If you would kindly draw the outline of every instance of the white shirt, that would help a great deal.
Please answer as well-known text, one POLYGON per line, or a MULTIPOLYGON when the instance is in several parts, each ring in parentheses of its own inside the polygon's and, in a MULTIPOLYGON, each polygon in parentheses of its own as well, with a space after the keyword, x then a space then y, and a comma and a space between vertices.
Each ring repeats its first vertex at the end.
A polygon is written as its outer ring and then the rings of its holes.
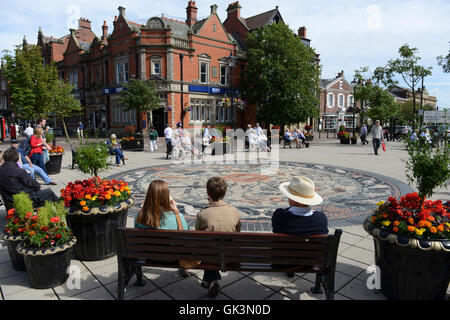
POLYGON ((25 130, 25 134, 28 136, 29 136, 33 135, 34 131, 35 130, 31 127, 27 127, 25 130))
POLYGON ((173 134, 173 130, 169 127, 167 127, 164 132, 166 140, 167 139, 171 139, 173 134))
POLYGON ((258 136, 260 136, 262 132, 262 128, 260 127, 255 127, 256 132, 258 136))
POLYGON ((309 217, 307 216, 312 216, 314 212, 311 208, 310 206, 306 207, 291 207, 288 211, 294 215, 298 216, 309 217))

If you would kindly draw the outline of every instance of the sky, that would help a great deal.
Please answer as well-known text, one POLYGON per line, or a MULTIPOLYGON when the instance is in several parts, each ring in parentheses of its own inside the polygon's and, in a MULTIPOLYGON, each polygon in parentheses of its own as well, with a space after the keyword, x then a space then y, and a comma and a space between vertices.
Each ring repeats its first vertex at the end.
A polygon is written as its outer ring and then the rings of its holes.
MULTIPOLYGON (((353 79, 354 71, 367 65, 372 72, 376 67, 386 65, 389 60, 398 58, 398 50, 404 43, 418 49, 421 65, 432 68, 433 75, 425 79, 425 85, 430 94, 437 97, 439 109, 450 108, 450 74, 445 74, 437 62, 436 57, 449 54, 450 47, 450 0, 329 0, 240 0, 241 16, 247 18, 273 9, 278 6, 284 21, 295 33, 300 27, 305 26, 313 48, 320 54, 322 69, 322 78, 327 79, 335 78, 342 69, 350 83, 353 79)), ((87 18, 92 21, 92 30, 101 37, 103 20, 106 20, 111 34, 113 17, 118 15, 118 6, 126 7, 126 17, 130 20, 144 24, 149 18, 162 15, 184 21, 186 17, 187 0, 168 0, 162 1, 140 0, 34 0, 2 0, 2 10, 0 10, 0 50, 13 50, 15 45, 21 43, 24 35, 30 43, 36 43, 38 30, 40 26, 46 36, 61 37, 69 33, 70 27, 77 27, 76 22, 79 17, 87 18)), ((228 5, 236 0, 196 0, 199 18, 209 16, 213 4, 218 5, 218 14, 223 23, 226 18, 228 5)))

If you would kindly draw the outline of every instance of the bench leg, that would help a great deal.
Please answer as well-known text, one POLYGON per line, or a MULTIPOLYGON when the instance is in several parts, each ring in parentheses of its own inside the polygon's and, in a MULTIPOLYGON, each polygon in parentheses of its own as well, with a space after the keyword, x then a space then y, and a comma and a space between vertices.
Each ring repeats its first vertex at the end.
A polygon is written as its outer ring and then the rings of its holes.
POLYGON ((318 273, 316 275, 315 287, 311 288, 311 292, 314 294, 323 294, 323 289, 321 287, 322 278, 322 274, 318 273))
POLYGON ((142 267, 137 267, 136 266, 135 271, 137 279, 137 280, 134 285, 134 286, 138 286, 141 287, 145 286, 146 281, 144 280, 143 279, 142 267))

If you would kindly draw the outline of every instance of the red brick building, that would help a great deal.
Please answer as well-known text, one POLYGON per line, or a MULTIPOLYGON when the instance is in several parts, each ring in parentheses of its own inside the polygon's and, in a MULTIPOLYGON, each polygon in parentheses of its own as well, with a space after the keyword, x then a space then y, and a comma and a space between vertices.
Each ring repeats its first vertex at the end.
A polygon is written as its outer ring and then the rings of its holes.
MULTIPOLYGON (((137 117, 134 111, 124 112, 118 101, 123 86, 132 79, 139 79, 145 81, 154 81, 161 101, 160 108, 151 112, 143 114, 144 127, 152 122, 161 134, 167 122, 173 126, 182 121, 187 129, 196 125, 223 125, 233 127, 240 127, 242 123, 256 123, 256 107, 247 105, 242 122, 242 112, 237 108, 221 106, 222 98, 240 94, 232 88, 239 85, 239 63, 231 69, 229 57, 245 58, 245 40, 248 33, 257 28, 275 22, 284 22, 278 8, 247 19, 240 17, 240 6, 238 1, 230 4, 227 10, 228 14, 226 21, 222 23, 217 13, 217 6, 212 4, 210 14, 206 19, 198 20, 196 2, 189 1, 186 10, 186 21, 181 21, 170 19, 164 16, 150 18, 145 24, 134 22, 126 16, 126 8, 119 7, 119 14, 115 17, 111 31, 105 20, 102 29, 102 36, 98 37, 91 31, 91 22, 86 19, 80 19, 78 29, 61 38, 46 37, 40 29, 38 35, 38 43, 41 47, 46 62, 51 60, 56 61, 60 77, 65 79, 75 86, 74 94, 78 97, 85 108, 84 122, 92 129, 115 129, 120 130, 129 125, 136 125, 137 117)), ((306 30, 303 26, 298 33, 309 46, 310 40, 306 38, 306 30)), ((78 119, 72 119, 72 126, 76 125, 78 119)))
MULTIPOLYGON (((321 79, 319 86, 321 91, 320 98, 321 129, 325 131, 336 131, 340 125, 344 125, 349 129, 353 129, 353 114, 348 112, 348 107, 354 107, 354 90, 351 83, 346 80, 344 76, 344 72, 342 71, 333 79, 321 79)), ((359 115, 355 114, 355 128, 359 126, 359 115)))

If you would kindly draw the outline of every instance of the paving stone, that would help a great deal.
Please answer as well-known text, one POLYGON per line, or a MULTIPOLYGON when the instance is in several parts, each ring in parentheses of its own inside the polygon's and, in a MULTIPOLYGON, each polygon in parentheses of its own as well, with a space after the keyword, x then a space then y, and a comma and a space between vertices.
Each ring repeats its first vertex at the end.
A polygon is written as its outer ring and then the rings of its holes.
POLYGON ((95 289, 94 289, 80 294, 75 296, 70 297, 63 300, 114 300, 113 296, 104 287, 100 287, 95 289))
POLYGON ((9 255, 8 250, 1 250, 0 253, 0 264, 2 264, 10 262, 10 258, 9 255))
POLYGON ((4 296, 9 295, 15 294, 21 291, 28 290, 26 289, 31 289, 31 286, 26 272, 16 272, 14 275, 0 279, 0 285, 2 292, 4 296))
POLYGON ((5 300, 58 300, 57 296, 52 289, 45 289, 41 290, 33 289, 26 289, 28 290, 23 290, 14 294, 9 295, 5 295, 5 300))
POLYGON ((69 278, 67 282, 60 286, 54 288, 55 292, 56 292, 60 299, 65 299, 74 296, 101 286, 102 284, 87 270, 81 273, 80 272, 80 277, 79 288, 77 288, 78 282, 74 281, 69 278))
POLYGON ((118 268, 117 264, 107 264, 109 265, 102 266, 98 266, 94 268, 89 268, 90 272, 102 283, 100 284, 106 285, 118 280, 118 268))
POLYGON ((374 246, 374 242, 372 238, 371 236, 371 238, 367 238, 362 240, 359 242, 354 243, 354 246, 357 247, 361 248, 374 252, 375 248, 374 246))
POLYGON ((150 300, 154 301, 159 300, 174 300, 171 298, 161 290, 157 290, 143 296, 141 296, 135 299, 136 300, 150 300))
POLYGON ((351 247, 351 245, 347 244, 341 242, 339 245, 338 250, 338 254, 342 253, 345 250, 351 247))
POLYGON ((374 251, 371 251, 364 249, 356 247, 352 247, 342 252, 340 255, 347 258, 370 265, 374 265, 375 263, 375 258, 374 251))
POLYGON ((349 259, 345 257, 338 255, 337 260, 336 267, 336 271, 350 276, 355 277, 361 273, 361 272, 365 272, 367 268, 369 265, 349 259))
POLYGON ((294 282, 300 277, 297 275, 294 276, 294 278, 288 278, 285 273, 269 273, 267 272, 261 273, 256 272, 248 277, 272 289, 277 291, 284 287, 290 287, 294 286, 294 282))
POLYGON ((14 270, 12 263, 9 261, 6 262, 1 264, 0 265, 0 279, 1 279, 13 276, 19 273, 21 273, 24 271, 18 271, 14 270))
POLYGON ((201 281, 195 277, 189 277, 171 284, 163 287, 164 292, 174 299, 177 300, 199 300, 207 295, 207 289, 201 286, 201 281))
POLYGON ((339 289, 339 293, 354 300, 386 300, 386 298, 380 293, 375 290, 371 290, 367 288, 367 283, 358 279, 355 279, 348 284, 340 290, 339 289))
MULTIPOLYGON (((245 277, 246 276, 239 272, 233 272, 229 271, 231 272, 221 272, 221 277, 223 278, 219 281, 221 288, 225 287, 230 284, 241 279, 245 277)), ((204 271, 202 270, 190 270, 190 273, 194 275, 200 280, 202 280, 204 271)))
POLYGON ((284 300, 286 301, 293 300, 288 297, 277 292, 277 293, 274 294, 266 299, 264 300, 284 300))
MULTIPOLYGON (((145 286, 141 287, 137 286, 134 286, 135 280, 134 278, 129 284, 126 291, 125 296, 125 300, 132 300, 138 297, 146 295, 155 291, 159 289, 158 288, 148 280, 145 282, 145 286)), ((118 282, 116 281, 106 286, 109 292, 113 295, 116 300, 118 296, 118 282)))
POLYGON ((184 279, 182 276, 180 276, 177 269, 169 268, 153 268, 143 267, 142 269, 145 277, 153 282, 157 286, 161 288, 184 279))
POLYGON ((254 281, 247 277, 226 287, 222 290, 224 294, 230 297, 234 300, 263 300, 273 294, 274 292, 273 290, 260 284, 260 283, 254 281))
MULTIPOLYGON (((99 261, 82 261, 82 265, 83 264, 89 269, 97 269, 100 267, 109 266, 107 265, 116 264, 117 266, 117 256, 114 256, 107 259, 99 261)), ((74 261, 79 261, 77 260, 76 260, 74 261)))
POLYGON ((354 225, 352 226, 348 226, 342 227, 343 232, 349 233, 357 236, 364 237, 364 238, 371 237, 364 229, 362 225, 354 225))
POLYGON ((303 278, 300 278, 293 283, 293 286, 286 287, 277 292, 284 295, 293 300, 325 300, 325 294, 311 294, 311 288, 314 287, 314 282, 309 281, 303 278))
POLYGON ((363 237, 359 236, 343 231, 340 241, 340 243, 344 243, 347 244, 352 245, 357 242, 359 242, 364 239, 363 237))
MULTIPOLYGON (((338 272, 336 272, 335 275, 335 292, 336 292, 353 279, 352 277, 342 273, 338 272)), ((315 283, 316 275, 317 274, 307 274, 302 278, 315 283)))

